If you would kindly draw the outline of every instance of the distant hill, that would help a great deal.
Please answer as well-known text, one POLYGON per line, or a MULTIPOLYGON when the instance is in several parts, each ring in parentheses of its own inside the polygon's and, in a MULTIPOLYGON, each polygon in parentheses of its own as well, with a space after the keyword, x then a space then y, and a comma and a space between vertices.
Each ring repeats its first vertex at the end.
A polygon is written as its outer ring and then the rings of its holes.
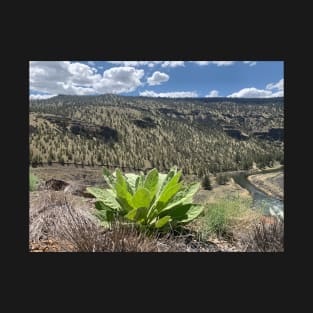
POLYGON ((161 170, 168 168, 175 164, 182 168, 185 173, 198 173, 200 177, 205 173, 226 170, 249 169, 255 161, 260 166, 270 165, 275 161, 283 162, 284 98, 247 99, 249 98, 164 98, 131 97, 107 94, 94 96, 78 96, 60 95, 46 100, 30 100, 30 162, 37 163, 50 161, 83 163, 87 165, 106 164, 144 168, 157 167, 161 170))

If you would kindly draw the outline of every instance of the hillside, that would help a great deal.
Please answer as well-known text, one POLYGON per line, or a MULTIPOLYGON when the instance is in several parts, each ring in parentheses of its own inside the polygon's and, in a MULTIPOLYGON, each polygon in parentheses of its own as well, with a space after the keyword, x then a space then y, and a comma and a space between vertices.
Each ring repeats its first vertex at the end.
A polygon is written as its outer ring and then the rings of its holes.
POLYGON ((284 113, 283 98, 257 99, 214 98, 178 99, 134 97, 126 97, 113 95, 93 96, 61 96, 48 99, 30 101, 30 161, 34 166, 43 162, 74 163, 88 165, 108 164, 126 168, 148 168, 157 167, 161 172, 176 164, 186 174, 196 174, 200 176, 206 173, 251 168, 254 162, 260 167, 271 165, 276 161, 283 163, 283 123, 284 113))

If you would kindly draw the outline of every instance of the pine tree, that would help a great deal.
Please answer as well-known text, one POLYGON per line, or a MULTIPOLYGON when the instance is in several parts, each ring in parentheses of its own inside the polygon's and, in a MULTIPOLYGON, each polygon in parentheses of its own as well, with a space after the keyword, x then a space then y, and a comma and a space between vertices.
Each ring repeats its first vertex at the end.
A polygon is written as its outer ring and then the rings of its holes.
POLYGON ((202 185, 203 189, 208 190, 212 190, 211 182, 209 176, 210 175, 204 175, 204 176, 202 180, 202 185))

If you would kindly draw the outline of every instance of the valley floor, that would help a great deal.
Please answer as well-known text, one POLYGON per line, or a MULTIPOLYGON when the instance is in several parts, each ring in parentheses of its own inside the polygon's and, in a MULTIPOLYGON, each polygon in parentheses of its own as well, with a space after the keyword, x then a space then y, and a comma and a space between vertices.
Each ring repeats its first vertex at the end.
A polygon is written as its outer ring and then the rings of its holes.
MULTIPOLYGON (((82 167, 56 165, 52 166, 32 168, 32 172, 40 179, 39 191, 30 192, 30 238, 29 247, 31 252, 75 252, 79 248, 73 246, 73 240, 71 243, 58 239, 59 234, 68 233, 69 229, 64 229, 64 225, 70 228, 70 231, 78 234, 79 241, 84 237, 88 239, 90 235, 94 241, 92 234, 97 231, 96 222, 92 213, 94 206, 95 199, 91 198, 86 198, 79 193, 75 195, 71 190, 48 190, 44 182, 52 178, 62 180, 70 184, 80 184, 84 186, 96 185, 103 186, 102 167, 96 167, 92 168, 88 167, 83 168, 82 167), (89 225, 87 229, 82 226, 78 233, 78 228, 71 229, 78 221, 81 225, 89 225), (76 222, 71 221, 74 215, 76 222), (84 236, 80 236, 82 231, 84 236)), ((245 252, 246 246, 239 240, 235 241, 213 236, 207 236, 205 241, 198 241, 196 237, 180 238, 168 241, 160 240, 151 243, 144 241, 137 245, 147 250, 135 252, 245 252)), ((213 190, 205 190, 201 189, 194 195, 194 202, 207 206, 220 202, 226 199, 252 200, 250 193, 245 189, 238 185, 232 178, 224 185, 217 184, 215 176, 210 176, 213 190)), ((260 174, 251 176, 253 183, 261 181, 267 188, 271 188, 270 182, 279 192, 278 184, 282 189, 282 173, 271 173, 267 174, 260 174)), ((196 223, 192 224, 190 229, 197 232, 200 225, 196 225, 204 220, 199 219, 196 223)), ((240 232, 236 230, 238 235, 245 235, 247 229, 241 228, 240 232)), ((198 177, 185 177, 187 181, 197 181, 198 177)), ((137 240, 144 240, 140 238, 137 240)))

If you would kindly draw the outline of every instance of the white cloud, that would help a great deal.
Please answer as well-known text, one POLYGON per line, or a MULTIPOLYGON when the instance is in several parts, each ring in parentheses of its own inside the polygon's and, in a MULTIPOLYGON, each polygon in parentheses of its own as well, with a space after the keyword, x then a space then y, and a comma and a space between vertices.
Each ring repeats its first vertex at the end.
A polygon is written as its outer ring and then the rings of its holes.
POLYGON ((211 61, 209 62, 218 66, 230 66, 234 64, 236 62, 232 61, 211 61))
POLYGON ((205 66, 209 64, 211 62, 207 61, 190 61, 196 64, 201 66, 205 66))
POLYGON ((284 91, 279 91, 274 93, 273 93, 271 97, 284 97, 284 91))
MULTIPOLYGON (((117 65, 129 66, 136 67, 143 66, 147 66, 151 68, 159 64, 164 68, 168 67, 172 67, 173 68, 181 66, 185 66, 185 62, 183 61, 107 61, 110 63, 117 65)), ((200 66, 206 66, 210 64, 213 64, 219 66, 230 66, 236 63, 234 62, 236 61, 189 61, 196 64, 200 66)))
POLYGON ((153 91, 146 90, 142 92, 140 92, 140 96, 149 97, 160 97, 177 98, 181 98, 194 97, 192 98, 198 97, 198 96, 197 92, 193 91, 179 91, 169 92, 157 93, 153 91))
POLYGON ((255 61, 243 61, 244 64, 248 64, 250 66, 254 66, 258 63, 255 61))
POLYGON ((132 67, 148 65, 151 62, 147 61, 108 61, 109 63, 119 65, 128 66, 132 66, 132 67))
POLYGON ((150 62, 148 63, 148 67, 153 68, 156 64, 163 63, 160 61, 153 61, 155 62, 150 62))
POLYGON ((163 73, 161 72, 157 71, 153 73, 152 76, 147 79, 148 84, 151 86, 155 85, 159 85, 163 82, 165 82, 169 80, 169 75, 165 74, 167 73, 163 73))
POLYGON ((274 89, 283 90, 284 88, 284 79, 279 80, 277 83, 271 83, 266 86, 266 89, 270 90, 274 89))
POLYGON ((230 66, 235 64, 235 61, 191 61, 191 62, 196 64, 200 66, 206 66, 210 64, 213 64, 219 66, 230 66))
POLYGON ((86 64, 75 62, 72 63, 68 61, 30 61, 30 89, 41 92, 52 94, 61 94, 84 95, 100 93, 115 93, 130 92, 134 90, 139 86, 142 85, 141 79, 144 74, 144 70, 131 67, 113 67, 103 72, 103 74, 98 74, 96 69, 86 64))
POLYGON ((113 93, 132 92, 138 87, 142 85, 141 79, 144 75, 144 70, 140 69, 136 69, 132 67, 114 67, 104 71, 103 76, 100 80, 94 83, 94 88, 96 92, 101 93, 113 93))
POLYGON ((209 94, 204 97, 218 97, 219 95, 219 94, 218 90, 212 90, 209 94))
POLYGON ((113 64, 118 65, 129 66, 136 67, 143 66, 147 66, 151 68, 158 64, 162 63, 164 61, 109 61, 107 62, 113 64))
POLYGON ((272 96, 272 92, 267 90, 258 89, 256 88, 253 87, 249 88, 244 88, 239 91, 232 94, 226 97, 235 97, 252 98, 263 98, 270 97, 272 96))
POLYGON ((184 61, 164 61, 161 66, 161 67, 165 68, 166 67, 172 67, 172 68, 180 66, 184 66, 184 61))
POLYGON ((283 78, 276 83, 270 83, 266 85, 266 89, 258 89, 253 87, 249 88, 244 88, 239 91, 232 94, 227 97, 236 97, 255 98, 259 98, 280 97, 284 97, 284 80, 283 78))
POLYGON ((29 99, 39 99, 39 100, 51 98, 57 96, 55 95, 48 95, 34 94, 30 94, 29 99))

